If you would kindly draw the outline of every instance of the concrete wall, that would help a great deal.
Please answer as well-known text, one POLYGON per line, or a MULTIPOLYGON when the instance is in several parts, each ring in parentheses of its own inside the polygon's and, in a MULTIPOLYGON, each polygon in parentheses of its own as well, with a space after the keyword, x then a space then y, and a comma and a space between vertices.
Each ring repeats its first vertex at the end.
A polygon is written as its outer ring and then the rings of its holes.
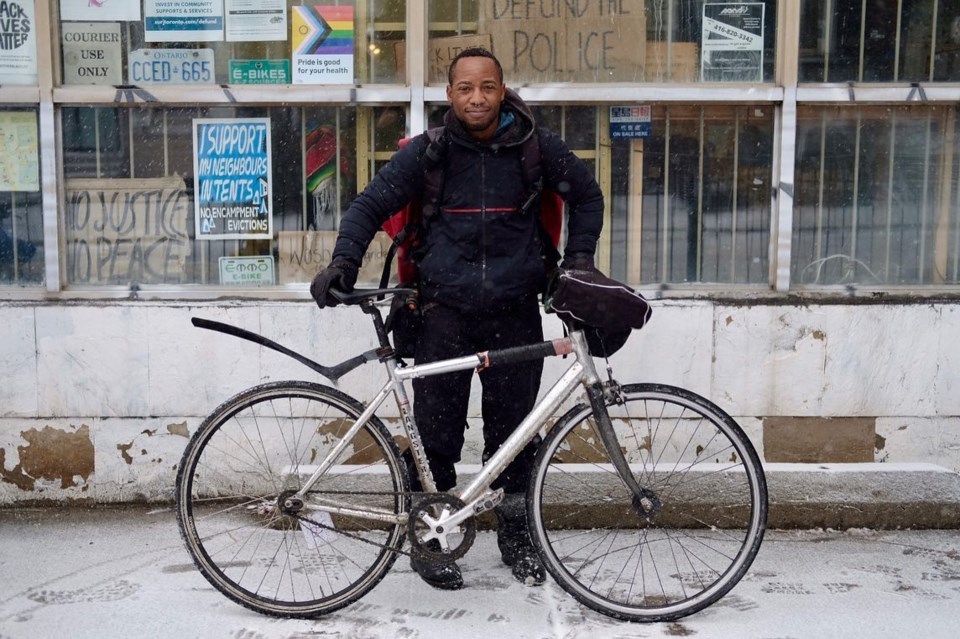
MULTIPOLYGON (((249 342, 192 327, 192 315, 223 321, 264 335, 325 364, 334 363, 374 346, 367 318, 356 308, 319 311, 309 302, 110 302, 0 303, 0 505, 45 500, 112 502, 170 499, 178 460, 190 433, 217 404, 250 385, 279 378, 325 381, 299 363, 249 342)), ((685 386, 712 399, 740 421, 767 462, 925 462, 960 471, 960 305, 943 303, 822 305, 733 304, 705 301, 656 301, 653 320, 612 359, 619 381, 652 381, 685 386)), ((373 362, 341 379, 340 389, 368 399, 385 377, 373 362)), ((478 424, 470 429, 465 462, 478 461, 478 424)), ((549 360, 545 382, 555 379, 565 362, 549 360)), ((559 336, 562 328, 553 316, 546 317, 547 335, 559 336)), ((477 423, 478 403, 474 397, 472 422, 477 423)))

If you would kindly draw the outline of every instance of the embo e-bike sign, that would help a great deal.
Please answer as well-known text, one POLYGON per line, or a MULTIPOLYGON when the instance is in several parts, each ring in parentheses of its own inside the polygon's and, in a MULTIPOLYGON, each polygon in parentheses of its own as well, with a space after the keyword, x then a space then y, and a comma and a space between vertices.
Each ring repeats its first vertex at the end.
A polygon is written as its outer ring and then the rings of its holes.
POLYGON ((220 282, 224 285, 246 285, 250 286, 271 285, 275 283, 273 256, 242 256, 240 257, 219 257, 220 282))
POLYGON ((268 239, 272 237, 272 196, 270 122, 269 118, 240 118, 236 119, 194 119, 195 223, 196 238, 202 240, 227 239, 268 239))

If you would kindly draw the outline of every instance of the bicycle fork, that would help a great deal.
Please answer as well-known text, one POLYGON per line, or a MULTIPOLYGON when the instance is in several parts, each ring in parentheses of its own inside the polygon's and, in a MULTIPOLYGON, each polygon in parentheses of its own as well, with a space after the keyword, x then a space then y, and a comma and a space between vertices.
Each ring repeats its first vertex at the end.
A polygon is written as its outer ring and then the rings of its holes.
POLYGON ((654 491, 641 487, 634 476, 616 438, 613 425, 606 404, 603 386, 600 381, 587 385, 586 391, 596 422, 599 435, 613 465, 624 484, 633 495, 632 504, 643 516, 650 518, 659 512, 661 505, 660 499, 654 491))

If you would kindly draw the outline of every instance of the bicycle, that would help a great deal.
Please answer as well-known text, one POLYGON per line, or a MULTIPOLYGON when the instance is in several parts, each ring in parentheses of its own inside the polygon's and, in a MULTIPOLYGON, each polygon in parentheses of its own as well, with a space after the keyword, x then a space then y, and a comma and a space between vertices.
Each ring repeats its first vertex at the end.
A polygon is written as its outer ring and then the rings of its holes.
POLYGON ((564 338, 421 365, 408 365, 396 358, 377 301, 410 290, 377 288, 333 293, 344 304, 356 304, 372 318, 380 346, 329 368, 257 334, 222 323, 193 317, 194 325, 247 339, 296 359, 333 382, 365 362, 381 361, 388 379, 367 405, 333 387, 305 381, 266 382, 241 392, 214 409, 192 436, 180 462, 176 484, 176 511, 181 534, 199 571, 221 594, 246 607, 271 616, 312 618, 347 607, 375 587, 402 553, 444 563, 462 558, 476 538, 476 516, 495 507, 504 495, 488 487, 579 387, 585 397, 552 424, 539 447, 526 496, 531 540, 550 576, 584 606, 615 618, 640 622, 673 620, 699 611, 726 595, 745 574, 761 546, 768 514, 766 484, 759 458, 740 426, 719 407, 687 389, 659 384, 618 384, 607 361, 607 380, 601 380, 582 331, 572 326, 564 338), (419 377, 551 356, 570 357, 570 364, 507 441, 468 483, 448 493, 438 493, 428 468, 404 382, 419 377), (424 492, 410 493, 410 480, 397 440, 375 413, 390 395, 396 399, 403 432, 424 492))

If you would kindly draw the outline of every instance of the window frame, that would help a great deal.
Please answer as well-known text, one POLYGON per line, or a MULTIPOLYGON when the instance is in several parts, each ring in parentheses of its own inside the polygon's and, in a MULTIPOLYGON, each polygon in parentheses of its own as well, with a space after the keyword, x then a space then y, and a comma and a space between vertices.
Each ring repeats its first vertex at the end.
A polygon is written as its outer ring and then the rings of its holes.
MULTIPOLYGON (((781 297, 785 295, 832 298, 851 295, 847 288, 826 286, 809 289, 791 281, 791 252, 797 120, 797 106, 803 104, 900 105, 918 101, 953 106, 960 102, 960 82, 832 83, 798 83, 801 2, 778 0, 773 82, 731 85, 712 83, 640 84, 576 84, 549 83, 516 87, 523 98, 533 104, 552 105, 691 104, 763 105, 774 109, 774 125, 769 262, 768 287, 694 284, 660 292, 667 297, 781 297)), ((38 86, 0 86, 0 104, 38 108, 44 239, 44 285, 30 288, 0 286, 0 299, 128 298, 132 294, 127 287, 99 287, 90 290, 64 289, 61 220, 64 192, 60 145, 62 134, 59 112, 62 106, 122 106, 130 95, 110 86, 59 86, 59 16, 56 2, 36 2, 38 86)), ((268 105, 277 103, 307 105, 356 106, 406 105, 408 133, 425 130, 429 108, 446 104, 445 87, 426 83, 427 3, 406 3, 407 83, 328 86, 284 85, 278 101, 276 85, 153 86, 148 93, 157 105, 268 105)), ((138 298, 167 299, 215 299, 225 293, 222 287, 189 288, 179 286, 138 291, 138 298)), ((252 299, 304 299, 308 286, 299 284, 268 289, 230 288, 229 295, 252 299)), ((875 290, 863 286, 856 293, 920 296, 960 294, 957 286, 883 287, 875 290)), ((581 154, 594 153, 599 166, 603 167, 605 142, 600 135, 595 149, 580 149, 581 154)), ((368 172, 387 155, 381 151, 357 167, 368 172)), ((607 224, 599 255, 609 263, 609 228, 607 224)), ((367 0, 358 0, 358 7, 373 7, 367 0)), ((361 185, 371 176, 360 174, 356 177, 361 185)), ((365 29, 357 29, 358 38, 366 38, 365 29)), ((144 107, 140 101, 129 106, 144 107)))

